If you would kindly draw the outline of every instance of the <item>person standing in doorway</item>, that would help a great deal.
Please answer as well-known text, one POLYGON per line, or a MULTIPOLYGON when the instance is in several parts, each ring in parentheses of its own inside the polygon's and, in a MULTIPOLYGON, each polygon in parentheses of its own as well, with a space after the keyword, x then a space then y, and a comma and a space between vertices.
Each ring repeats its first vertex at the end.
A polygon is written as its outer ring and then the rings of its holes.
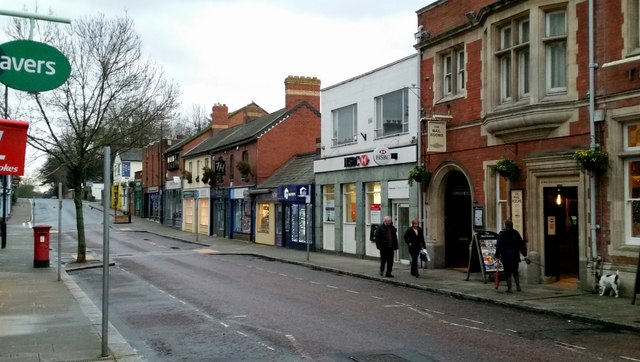
POLYGON ((496 246, 495 258, 500 260, 503 266, 505 278, 507 282, 507 293, 512 293, 512 284, 511 277, 513 274, 513 278, 516 284, 517 291, 521 291, 519 276, 520 253, 524 256, 526 261, 528 262, 526 245, 518 231, 513 228, 513 222, 509 219, 504 220, 504 229, 499 233, 496 246))
POLYGON ((392 271, 395 253, 398 248, 397 230, 393 225, 392 218, 389 216, 385 216, 383 220, 383 224, 378 227, 376 231, 376 245, 380 252, 380 275, 385 275, 386 277, 393 278, 392 271), (386 274, 384 274, 386 266, 386 274))
POLYGON ((412 276, 419 277, 418 268, 418 262, 419 254, 422 249, 426 249, 426 246, 424 238, 423 229, 419 225, 418 219, 414 218, 411 222, 411 226, 405 232, 403 237, 408 246, 409 251, 411 258, 411 268, 410 268, 412 276))

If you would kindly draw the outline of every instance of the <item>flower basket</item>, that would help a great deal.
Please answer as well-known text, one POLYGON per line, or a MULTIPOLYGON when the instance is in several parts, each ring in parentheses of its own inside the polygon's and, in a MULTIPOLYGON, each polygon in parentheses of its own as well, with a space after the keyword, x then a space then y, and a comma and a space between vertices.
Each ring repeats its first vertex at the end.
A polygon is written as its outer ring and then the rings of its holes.
POLYGON ((249 163, 246 161, 242 160, 237 163, 236 167, 241 174, 243 179, 248 178, 248 175, 251 174, 251 169, 249 163))
POLYGON ((432 173, 423 167, 421 166, 416 166, 410 170, 408 180, 409 185, 413 185, 414 181, 422 184, 427 185, 431 179, 432 173))
POLYGON ((607 153, 598 149, 588 149, 584 150, 579 150, 574 153, 573 157, 577 162, 581 168, 587 171, 591 171, 598 175, 602 175, 606 173, 609 166, 607 153))
POLYGON ((215 174, 213 170, 209 167, 204 167, 203 170, 203 174, 201 180, 203 183, 208 184, 212 187, 215 182, 215 174))
POLYGON ((183 177, 188 183, 192 183, 192 173, 188 171, 184 171, 183 173, 183 177))
POLYGON ((515 161, 502 157, 496 164, 495 169, 500 176, 504 177, 509 180, 518 180, 520 172, 519 168, 515 162, 515 161))

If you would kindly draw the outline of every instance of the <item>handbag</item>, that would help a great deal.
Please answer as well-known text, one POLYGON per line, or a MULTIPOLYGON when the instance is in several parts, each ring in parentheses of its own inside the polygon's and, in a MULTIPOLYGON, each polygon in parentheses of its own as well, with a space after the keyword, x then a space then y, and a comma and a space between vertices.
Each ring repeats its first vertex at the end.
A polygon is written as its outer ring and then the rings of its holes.
POLYGON ((423 262, 427 262, 431 261, 430 257, 427 250, 426 249, 422 249, 420 252, 419 256, 421 261, 423 262))

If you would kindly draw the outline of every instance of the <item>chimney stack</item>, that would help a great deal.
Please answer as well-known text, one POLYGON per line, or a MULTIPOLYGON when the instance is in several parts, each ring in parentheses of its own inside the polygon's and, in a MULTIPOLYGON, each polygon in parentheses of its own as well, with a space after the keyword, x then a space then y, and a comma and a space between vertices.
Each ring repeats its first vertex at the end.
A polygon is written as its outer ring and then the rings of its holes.
POLYGON ((221 130, 229 127, 228 122, 228 107, 224 104, 216 103, 212 108, 212 112, 211 116, 212 122, 212 133, 216 133, 221 130))
POLYGON ((302 101, 307 101, 310 105, 314 107, 319 111, 320 109, 320 87, 321 83, 319 79, 315 77, 289 76, 285 80, 285 103, 286 109, 290 109, 294 107, 302 101))

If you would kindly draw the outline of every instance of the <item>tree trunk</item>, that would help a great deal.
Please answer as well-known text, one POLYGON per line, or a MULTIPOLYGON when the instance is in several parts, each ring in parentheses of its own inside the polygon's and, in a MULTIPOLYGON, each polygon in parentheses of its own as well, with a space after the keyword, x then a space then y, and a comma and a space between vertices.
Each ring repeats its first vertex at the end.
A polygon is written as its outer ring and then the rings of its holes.
MULTIPOLYGON (((76 212, 76 220, 78 240, 77 258, 76 262, 81 263, 86 262, 86 241, 85 236, 84 217, 83 213, 82 190, 82 185, 79 179, 74 178, 73 182, 74 196, 74 201, 76 212)), ((109 212, 106 209, 105 212, 109 212)))

